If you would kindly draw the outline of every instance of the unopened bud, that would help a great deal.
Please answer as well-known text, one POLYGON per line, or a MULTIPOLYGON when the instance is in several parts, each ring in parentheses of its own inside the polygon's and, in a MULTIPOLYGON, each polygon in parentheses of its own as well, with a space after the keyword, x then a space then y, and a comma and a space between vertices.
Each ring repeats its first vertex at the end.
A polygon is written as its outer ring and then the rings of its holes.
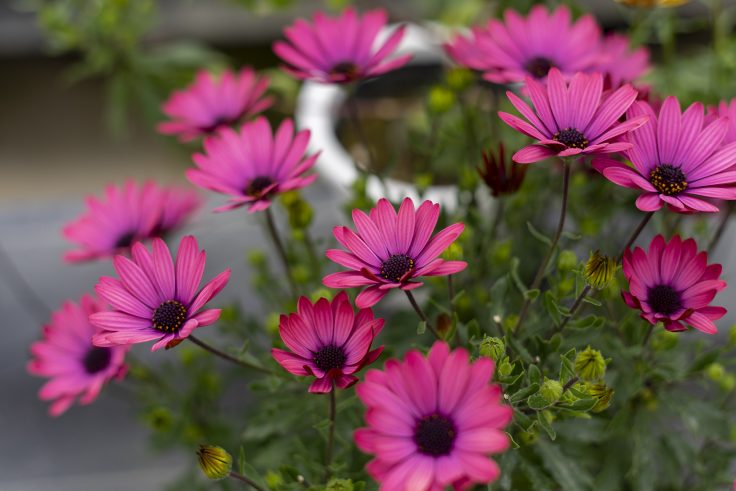
POLYGON ((548 379, 545 380, 540 389, 539 393, 545 401, 549 404, 554 404, 559 400, 563 393, 563 386, 559 381, 555 380, 548 379))
POLYGON ((705 371, 707 376, 712 380, 717 382, 724 377, 725 373, 725 369, 723 365, 719 363, 714 362, 714 363, 709 364, 705 371))
POLYGON ((599 383, 595 384, 588 385, 588 393, 598 401, 592 409, 593 412, 602 412, 610 406, 614 394, 614 390, 603 383, 599 383))
POLYGON ((578 354, 575 360, 575 372, 582 380, 596 382, 604 377, 606 368, 606 363, 600 351, 595 350, 588 346, 587 348, 578 354))
POLYGON ((613 278, 617 270, 617 259, 602 254, 598 251, 594 251, 586 263, 584 273, 585 280, 590 286, 599 290, 603 289, 613 278))
POLYGON ((442 86, 435 86, 430 89, 428 105, 431 112, 439 114, 450 110, 455 105, 456 101, 455 94, 447 88, 442 86))
POLYGON ((557 263, 558 269, 564 272, 572 270, 577 264, 577 256, 573 251, 569 250, 564 250, 559 253, 557 263))
POLYGON ((219 480, 228 477, 231 471, 232 465, 232 456, 226 451, 220 447, 207 445, 200 445, 197 454, 199 466, 207 478, 215 480, 219 480))
POLYGON ((718 381, 719 385, 723 391, 729 393, 733 391, 736 386, 736 378, 733 374, 727 373, 718 381))
POLYGON ((502 338, 486 336, 481 342, 479 348, 479 352, 481 356, 488 357, 497 362, 505 355, 505 344, 502 338))

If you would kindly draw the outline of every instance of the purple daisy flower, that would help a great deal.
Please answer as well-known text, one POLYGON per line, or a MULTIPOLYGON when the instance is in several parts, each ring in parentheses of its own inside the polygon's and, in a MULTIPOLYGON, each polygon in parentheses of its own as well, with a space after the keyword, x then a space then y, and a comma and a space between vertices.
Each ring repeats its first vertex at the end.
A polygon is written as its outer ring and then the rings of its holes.
POLYGON ((206 259, 205 250, 200 251, 196 240, 192 235, 181 239, 175 263, 166 244, 161 239, 154 239, 151 253, 139 242, 132 247, 132 260, 122 256, 115 256, 113 265, 120 279, 101 277, 95 288, 99 296, 112 306, 112 311, 95 313, 90 316, 90 323, 102 330, 93 339, 94 345, 105 347, 151 341, 158 341, 151 347, 153 351, 185 339, 197 328, 212 324, 220 318, 220 309, 201 309, 224 288, 230 278, 230 269, 223 271, 197 292, 203 276, 206 259))
POLYGON ((600 73, 587 74, 581 73, 575 74, 568 86, 558 68, 552 68, 549 73, 546 86, 530 77, 526 77, 526 87, 534 107, 534 111, 522 100, 510 91, 506 93, 513 105, 528 121, 504 112, 499 112, 499 117, 507 124, 516 130, 537 140, 536 144, 529 145, 516 152, 512 158, 515 162, 524 164, 540 161, 552 156, 565 157, 581 155, 619 152, 631 148, 632 143, 618 141, 621 136, 645 124, 648 117, 644 115, 619 123, 621 117, 636 99, 638 92, 629 85, 624 85, 614 92, 603 95, 603 79, 600 73))
POLYGON ((232 196, 228 204, 214 210, 220 212, 247 206, 249 212, 263 211, 270 206, 272 197, 280 193, 305 187, 315 181, 316 175, 303 176, 305 172, 312 168, 319 154, 307 156, 305 152, 309 141, 310 132, 305 130, 294 133, 294 125, 290 119, 284 120, 274 135, 267 119, 262 117, 244 124, 239 133, 228 127, 204 141, 204 153, 194 154, 193 159, 198 168, 186 170, 186 177, 194 184, 200 187, 232 196))
POLYGON ((595 159, 592 166, 611 181, 619 185, 643 191, 636 201, 637 208, 646 212, 659 210, 665 203, 672 211, 683 213, 720 211, 716 206, 702 199, 703 197, 730 200, 736 199, 736 171, 733 167, 736 163, 736 143, 722 144, 730 123, 727 118, 719 118, 710 123, 705 120, 703 104, 694 103, 682 114, 677 98, 668 97, 663 104, 658 117, 650 106, 643 102, 637 102, 628 112, 628 118, 649 117, 649 123, 640 129, 627 135, 623 139, 631 147, 623 153, 632 166, 609 159, 595 159))
POLYGON ((463 261, 447 261, 437 257, 462 233, 465 224, 455 223, 431 237, 439 216, 439 205, 428 201, 423 202, 416 211, 411 198, 405 198, 400 207, 398 215, 388 200, 382 198, 368 215, 358 209, 353 210, 352 217, 358 232, 353 232, 349 227, 339 226, 334 228, 333 233, 338 242, 348 250, 330 249, 325 253, 329 259, 351 270, 327 275, 323 280, 324 285, 331 288, 347 288, 368 286, 356 297, 356 305, 360 308, 369 308, 379 301, 392 289, 412 290, 423 285, 415 279, 424 276, 442 276, 454 274, 466 268, 467 263, 463 261))
POLYGON ((321 12, 315 13, 312 24, 302 19, 297 20, 283 31, 288 41, 278 41, 273 44, 273 51, 288 65, 281 67, 296 78, 327 83, 347 83, 377 76, 405 65, 411 59, 410 55, 389 58, 398 46, 404 34, 405 26, 395 29, 383 43, 377 44, 377 36, 387 23, 386 10, 380 9, 366 12, 360 17, 353 8, 348 8, 338 17, 330 17, 321 12))

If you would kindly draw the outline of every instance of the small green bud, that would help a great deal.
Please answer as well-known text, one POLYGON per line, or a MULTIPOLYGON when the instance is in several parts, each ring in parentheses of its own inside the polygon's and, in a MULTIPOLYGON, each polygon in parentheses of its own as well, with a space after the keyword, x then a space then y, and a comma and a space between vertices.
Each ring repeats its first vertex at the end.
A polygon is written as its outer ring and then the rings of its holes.
POLYGON ((267 332, 271 334, 275 334, 279 332, 280 314, 276 313, 272 313, 267 316, 265 323, 265 327, 267 332))
POLYGON ((559 400, 563 393, 563 386, 559 381, 546 378, 540 389, 539 393, 545 401, 549 404, 554 404, 559 400))
POLYGON ((428 104, 430 111, 436 114, 441 114, 450 110, 456 104, 456 98, 454 93, 446 87, 440 86, 435 86, 430 89, 428 104))
POLYGON ((498 372, 500 376, 507 376, 511 374, 515 366, 509 362, 509 359, 506 355, 500 363, 498 367, 498 372))
POLYGON ((726 392, 732 392, 736 386, 736 378, 733 374, 727 373, 720 379, 718 383, 722 390, 726 392))
POLYGON ((534 443, 537 439, 537 432, 533 431, 520 431, 518 435, 520 442, 526 445, 530 445, 534 443))
POLYGON ((281 474, 271 470, 263 477, 269 489, 277 489, 284 485, 284 480, 281 474))
POLYGON ((197 454, 198 462, 201 469, 207 478, 214 480, 219 480, 228 477, 232 468, 232 456, 226 451, 220 447, 207 445, 200 445, 197 454))
POLYGON ((297 264, 292 266, 292 273, 294 281, 298 284, 306 284, 309 280, 310 272, 309 268, 302 264, 297 264))
POLYGON ((730 329, 728 336, 728 342, 731 347, 736 347, 736 325, 732 325, 730 329))
POLYGON ((325 491, 353 491, 354 487, 351 479, 341 479, 333 478, 328 482, 326 486, 325 491))
POLYGON ((481 342, 479 348, 479 355, 490 358, 497 363, 505 354, 505 343, 501 338, 495 337, 485 336, 481 342))
POLYGON ((456 67, 447 71, 446 76, 446 80, 447 84, 452 90, 459 91, 464 89, 473 83, 474 75, 471 70, 464 68, 456 67))
POLYGON ((558 257, 557 264, 558 269, 563 272, 568 272, 575 268, 578 262, 576 254, 570 250, 564 250, 560 252, 558 257))
POLYGON ((145 418, 148 423, 154 431, 167 432, 173 426, 173 417, 171 412, 167 408, 161 407, 156 407, 148 414, 147 414, 145 418))
POLYGON ((417 173, 414 178, 414 183, 419 191, 422 192, 424 191, 433 184, 433 175, 430 173, 417 173))
POLYGON ((678 343, 679 339, 679 335, 676 333, 668 331, 664 329, 659 329, 653 334, 652 343, 652 348, 656 351, 665 351, 670 350, 676 347, 678 343))
POLYGON ((456 242, 451 244, 442 254, 441 257, 446 260, 463 260, 463 247, 456 242))
POLYGON ((491 259, 494 264, 502 264, 507 262, 511 257, 512 246, 510 241, 504 241, 502 242, 498 242, 492 249, 491 254, 491 259))
POLYGON ((599 290, 604 289, 614 276, 618 267, 617 259, 602 254, 598 251, 594 251, 590 256, 585 266, 584 275, 586 282, 592 287, 599 290))
POLYGON ((589 384, 587 390, 591 396, 597 399, 597 402, 592 411, 596 413, 601 412, 608 408, 610 405, 615 391, 603 383, 589 384))
POLYGON ((247 257, 248 262, 255 267, 260 267, 266 264, 267 258, 266 254, 262 250, 258 249, 253 249, 248 252, 247 257))
POLYGON ((606 369, 606 363, 600 351, 595 350, 588 346, 585 350, 581 351, 576 357, 575 362, 575 372, 582 380, 589 381, 598 381, 604 377, 606 369))
POLYGON ((502 323, 502 327, 503 327, 505 331, 511 331, 516 325, 518 321, 518 315, 514 314, 510 314, 503 319, 502 323))
POLYGON ((719 382, 724 376, 726 374, 724 366, 720 363, 714 362, 707 366, 705 372, 708 377, 715 382, 719 382))

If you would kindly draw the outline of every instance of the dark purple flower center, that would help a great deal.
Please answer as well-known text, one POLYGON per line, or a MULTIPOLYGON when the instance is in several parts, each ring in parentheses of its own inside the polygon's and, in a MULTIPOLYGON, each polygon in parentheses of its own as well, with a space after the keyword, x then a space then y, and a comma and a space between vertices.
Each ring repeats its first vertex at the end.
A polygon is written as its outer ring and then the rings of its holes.
POLYGON ((258 197, 262 195, 264 190, 268 187, 274 183, 273 178, 266 176, 258 176, 249 182, 245 190, 245 194, 252 197, 258 197))
POLYGON ((680 293, 669 285, 659 285, 648 289, 647 301, 655 313, 666 315, 670 315, 678 311, 682 308, 681 297, 680 293))
POLYGON ((355 63, 348 61, 344 61, 338 63, 331 68, 330 73, 332 75, 338 75, 343 76, 347 79, 352 79, 357 78, 359 70, 357 65, 355 63))
POLYGON ((413 270, 415 264, 413 259, 404 254, 397 254, 392 256, 384 262, 381 268, 381 276, 388 280, 396 282, 400 281, 405 275, 413 270))
POLYGON ((131 247, 135 237, 136 236, 135 232, 131 231, 123 234, 119 237, 115 244, 115 248, 127 248, 131 247))
POLYGON ((414 441, 421 453, 435 457, 447 455, 451 452, 457 433, 455 425, 449 418, 436 413, 418 419, 414 431, 414 441))
POLYGON ((555 66, 553 62, 547 58, 543 57, 535 57, 527 62, 525 66, 526 71, 536 78, 539 79, 546 77, 550 69, 555 66))
POLYGON ((233 118, 232 117, 218 116, 207 126, 202 126, 198 128, 202 133, 214 133, 218 129, 223 126, 229 126, 237 122, 240 118, 240 116, 233 118))
POLYGON ((662 194, 669 196, 675 195, 684 191, 688 185, 686 178, 680 167, 676 167, 669 164, 661 164, 650 172, 650 181, 653 187, 662 194))
POLYGON ((158 330, 168 333, 173 333, 178 332, 186 320, 187 310, 183 304, 175 300, 169 300, 159 305, 153 315, 153 327, 158 330))
POLYGON ((553 137, 553 139, 571 148, 576 148, 583 149, 587 147, 589 143, 588 139, 579 131, 574 128, 567 128, 557 132, 553 137))
POLYGON ((89 374, 95 374, 107 368, 110 363, 112 354, 110 348, 92 346, 87 352, 82 362, 86 372, 89 374))
POLYGON ((342 347, 340 347, 333 345, 328 345, 321 348, 314 356, 314 362, 319 369, 325 372, 328 372, 333 369, 341 369, 345 364, 347 357, 342 347))

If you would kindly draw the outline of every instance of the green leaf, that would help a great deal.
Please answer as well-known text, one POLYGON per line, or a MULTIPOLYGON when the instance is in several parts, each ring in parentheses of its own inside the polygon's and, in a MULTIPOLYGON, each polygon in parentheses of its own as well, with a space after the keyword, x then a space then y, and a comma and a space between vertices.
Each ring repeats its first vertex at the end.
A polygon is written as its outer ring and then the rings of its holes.
POLYGON ((535 384, 541 384, 542 380, 542 375, 537 365, 533 364, 528 366, 527 371, 530 383, 535 384))
POLYGON ((583 298, 583 302, 599 307, 603 304, 598 300, 594 298, 589 295, 588 295, 583 298))
POLYGON ((583 235, 568 231, 563 231, 561 235, 571 240, 576 241, 582 239, 583 235))
POLYGON ((506 434, 508 437, 511 443, 511 447, 512 449, 516 449, 520 448, 520 445, 513 439, 512 435, 508 432, 506 432, 506 434))
POLYGON ((540 289, 531 289, 524 292, 524 297, 531 300, 531 301, 535 301, 538 297, 540 293, 540 289))
POLYGON ((519 263, 519 259, 516 257, 512 257, 510 264, 510 271, 509 273, 515 285, 519 291, 523 294, 528 290, 526 286, 521 279, 518 272, 519 263))
POLYGON ((549 471, 561 488, 566 491, 588 491, 593 489, 593 480, 589 473, 582 468, 576 461, 565 456, 558 445, 552 445, 550 442, 540 438, 534 447, 537 453, 541 458, 545 468, 549 471))
POLYGON ((549 406, 549 402, 538 393, 528 396, 527 404, 530 408, 538 411, 543 409, 549 406))
POLYGON ((245 467, 246 463, 244 447, 241 445, 239 449, 238 464, 239 473, 244 475, 245 471, 245 467))
POLYGON ((575 349, 574 348, 565 354, 561 356, 561 362, 560 375, 559 379, 561 383, 565 384, 575 376, 574 360, 576 355, 575 349))
POLYGON ((532 383, 532 384, 519 390, 512 395, 511 395, 509 400, 513 403, 521 400, 526 398, 539 391, 540 387, 538 383, 532 383))
POLYGON ((553 293, 550 290, 546 291, 543 299, 543 303, 548 313, 556 325, 560 324, 561 320, 561 313, 555 297, 553 293))
POLYGON ((554 441, 556 438, 556 433, 552 426, 542 412, 538 412, 538 421, 539 425, 543 428, 548 435, 550 439, 554 441))
POLYGON ((585 397, 587 398, 580 399, 570 404, 560 404, 559 406, 562 408, 566 408, 571 409, 577 411, 589 411, 596 405, 597 401, 595 398, 585 397))
POLYGON ((519 461, 522 473, 531 485, 531 489, 535 491, 553 491, 559 488, 555 484, 543 471, 538 464, 529 460, 519 453, 521 457, 519 461))
POLYGON ((552 241, 533 226, 531 222, 527 221, 527 226, 530 232, 536 239, 550 247, 552 246, 552 241))
POLYGON ((417 330, 416 331, 418 335, 421 335, 425 333, 426 331, 427 326, 427 322, 425 321, 420 321, 417 326, 417 330))

